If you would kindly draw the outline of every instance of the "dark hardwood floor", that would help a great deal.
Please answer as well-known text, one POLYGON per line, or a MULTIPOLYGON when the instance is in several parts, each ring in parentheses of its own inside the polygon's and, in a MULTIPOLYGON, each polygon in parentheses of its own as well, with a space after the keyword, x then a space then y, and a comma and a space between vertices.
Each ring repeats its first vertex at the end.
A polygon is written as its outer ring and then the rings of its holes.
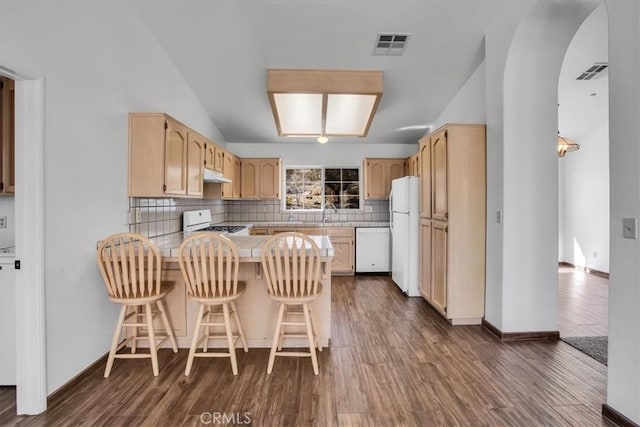
POLYGON ((605 278, 596 276, 571 267, 561 266, 558 272, 558 327, 561 337, 582 336, 608 336, 608 300, 609 280, 605 278))
POLYGON ((247 353, 239 351, 239 375, 234 378, 227 359, 196 360, 191 376, 183 376, 187 353, 184 348, 176 355, 165 349, 160 354, 160 377, 153 378, 148 360, 117 360, 109 380, 101 378, 104 366, 98 366, 63 396, 59 396, 46 413, 32 417, 16 417, 11 402, 11 389, 0 389, 0 425, 37 426, 157 426, 204 425, 201 420, 214 422, 207 413, 217 412, 259 426, 351 425, 356 426, 593 426, 612 425, 601 418, 600 411, 606 392, 606 367, 562 342, 523 342, 502 344, 480 326, 452 327, 420 298, 407 298, 385 276, 360 276, 334 279, 332 290, 333 329, 332 346, 319 354, 320 376, 314 376, 309 358, 277 358, 272 376, 266 374, 268 349, 252 349, 247 353))

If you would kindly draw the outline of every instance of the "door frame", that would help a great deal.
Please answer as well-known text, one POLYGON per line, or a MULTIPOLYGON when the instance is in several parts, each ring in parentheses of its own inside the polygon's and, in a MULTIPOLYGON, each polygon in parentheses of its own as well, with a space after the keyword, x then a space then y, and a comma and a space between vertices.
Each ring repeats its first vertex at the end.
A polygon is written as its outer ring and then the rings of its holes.
POLYGON ((45 293, 44 264, 45 257, 44 240, 44 78, 31 79, 16 75, 4 74, 15 80, 15 180, 16 184, 15 201, 15 236, 16 260, 21 261, 20 269, 16 269, 16 354, 17 358, 16 389, 16 406, 18 415, 35 415, 47 410, 45 293))

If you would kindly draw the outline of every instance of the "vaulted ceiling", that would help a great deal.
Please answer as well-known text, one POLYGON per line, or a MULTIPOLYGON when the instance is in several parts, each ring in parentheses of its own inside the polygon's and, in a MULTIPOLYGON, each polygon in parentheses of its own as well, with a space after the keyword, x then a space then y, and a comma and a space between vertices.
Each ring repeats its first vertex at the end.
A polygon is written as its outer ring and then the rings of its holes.
POLYGON ((288 68, 382 70, 384 74, 384 94, 367 138, 341 139, 348 142, 389 143, 415 143, 423 134, 484 58, 484 33, 497 11, 507 0, 399 0, 391 1, 369 0, 252 0, 135 0, 135 5, 142 18, 179 70, 228 142, 296 142, 302 139, 278 137, 266 92, 266 73, 268 68, 288 68), (411 34, 403 56, 373 56, 376 35, 381 32, 411 34))
MULTIPOLYGON (((384 71, 384 94, 367 138, 332 138, 333 142, 398 143, 416 143, 484 58, 484 33, 501 7, 510 0, 229 0, 134 0, 136 9, 207 111, 227 142, 309 142, 305 139, 278 137, 266 92, 266 73, 269 68, 341 69, 380 70, 384 71), (410 33, 403 56, 377 56, 373 54, 377 33, 410 33)), ((582 26, 568 50, 559 81, 559 115, 561 132, 578 139, 607 121, 607 73, 589 82, 578 82, 574 78, 596 61, 607 62, 606 9, 602 5, 582 26)))

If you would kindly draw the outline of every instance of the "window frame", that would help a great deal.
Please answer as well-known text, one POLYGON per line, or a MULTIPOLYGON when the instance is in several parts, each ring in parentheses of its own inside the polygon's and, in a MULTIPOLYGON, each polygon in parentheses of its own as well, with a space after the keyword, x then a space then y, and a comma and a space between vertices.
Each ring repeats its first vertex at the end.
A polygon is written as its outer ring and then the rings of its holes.
POLYGON ((359 208, 355 209, 347 209, 341 208, 337 209, 338 212, 349 213, 364 212, 363 181, 363 174, 362 165, 354 166, 313 165, 283 165, 282 178, 282 193, 281 213, 293 213, 297 212, 302 213, 316 213, 326 211, 325 178, 325 169, 358 169, 358 188, 359 192, 358 196, 359 202, 359 208), (287 187, 287 182, 286 175, 288 169, 321 169, 322 206, 320 209, 287 209, 286 205, 287 187))

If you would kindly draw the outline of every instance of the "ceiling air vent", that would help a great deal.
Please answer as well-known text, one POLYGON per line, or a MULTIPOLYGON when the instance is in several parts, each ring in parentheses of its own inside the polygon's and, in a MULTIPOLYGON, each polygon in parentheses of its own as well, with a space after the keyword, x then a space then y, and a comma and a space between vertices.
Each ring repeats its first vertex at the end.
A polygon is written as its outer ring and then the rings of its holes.
POLYGON ((608 68, 608 63, 596 63, 593 65, 576 78, 576 80, 590 80, 601 74, 603 72, 608 68))
POLYGON ((411 34, 383 33, 378 33, 374 50, 374 55, 391 56, 399 56, 403 54, 410 35, 411 34))

